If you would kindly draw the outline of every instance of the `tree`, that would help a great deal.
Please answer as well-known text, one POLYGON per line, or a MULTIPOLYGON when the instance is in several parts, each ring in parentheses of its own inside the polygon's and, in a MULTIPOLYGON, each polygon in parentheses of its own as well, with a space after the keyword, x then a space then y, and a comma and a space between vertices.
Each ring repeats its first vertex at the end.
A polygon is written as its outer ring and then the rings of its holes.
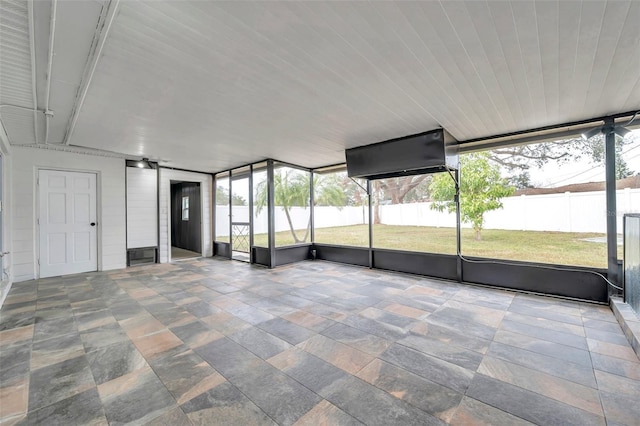
MULTIPOLYGON (((289 227, 295 243, 302 243, 307 241, 310 233, 310 219, 307 225, 303 238, 298 238, 291 216, 291 207, 309 207, 310 197, 310 174, 289 168, 274 169, 274 203, 284 211, 289 227)), ((344 206, 347 202, 347 196, 342 187, 338 178, 334 175, 314 175, 314 205, 344 206)), ((256 188, 256 196, 255 205, 257 215, 268 205, 268 181, 261 181, 256 188)))
POLYGON ((336 180, 336 184, 342 188, 347 198, 345 206, 356 206, 360 207, 368 205, 368 200, 366 191, 367 183, 365 179, 356 178, 352 179, 348 177, 346 172, 339 172, 334 174, 336 180))
MULTIPOLYGON (((499 166, 490 163, 488 152, 469 154, 461 158, 460 183, 460 205, 461 221, 471 224, 476 233, 476 240, 481 240, 481 234, 484 224, 484 216, 486 212, 502 208, 502 198, 513 194, 514 188, 508 184, 506 179, 501 177, 499 166)), ((435 176, 430 186, 430 190, 433 201, 431 208, 440 211, 455 212, 456 207, 455 198, 455 188, 453 180, 449 174, 441 173, 435 176)))
MULTIPOLYGON (((624 152, 624 147, 628 144, 631 139, 626 140, 621 138, 616 137, 615 152, 615 172, 616 180, 622 179, 631 176, 635 173, 631 170, 630 170, 626 162, 623 157, 624 152)), ((597 135, 586 141, 589 148, 588 153, 592 162, 594 163, 605 164, 605 140, 604 135, 597 135)))
POLYGON ((335 206, 340 209, 348 204, 349 200, 349 190, 351 186, 357 186, 354 182, 347 178, 346 180, 337 174, 314 174, 314 206, 335 206))
POLYGON ((378 181, 383 194, 384 199, 390 200, 392 204, 401 204, 405 202, 405 198, 417 189, 424 181, 428 182, 431 176, 430 175, 422 174, 423 175, 407 176, 394 178, 390 178, 378 181))
MULTIPOLYGON (((229 205, 229 194, 228 189, 222 186, 218 185, 216 189, 216 205, 229 205)), ((237 206, 244 206, 248 205, 247 200, 243 197, 237 194, 232 194, 232 205, 237 206)))
POLYGON ((507 181, 510 186, 514 186, 517 189, 521 189, 532 188, 535 186, 531 182, 530 174, 527 170, 522 172, 508 177, 507 181))
MULTIPOLYGON (((522 184, 522 173, 527 171, 533 165, 540 167, 552 160, 559 165, 574 161, 578 161, 585 157, 595 164, 605 164, 605 149, 604 134, 598 134, 587 140, 580 138, 563 139, 554 141, 498 148, 490 151, 490 159, 504 168, 507 173, 515 173, 509 179, 516 183, 522 184)), ((633 136, 616 140, 616 179, 621 179, 633 175, 634 171, 630 170, 623 157, 623 150, 625 146, 634 142, 633 136)))
POLYGON ((429 187, 432 177, 431 175, 423 174, 422 175, 406 176, 376 180, 373 181, 372 189, 374 195, 372 199, 374 211, 374 224, 380 224, 380 205, 385 203, 396 204, 402 204, 406 202, 418 202, 429 198, 429 187))

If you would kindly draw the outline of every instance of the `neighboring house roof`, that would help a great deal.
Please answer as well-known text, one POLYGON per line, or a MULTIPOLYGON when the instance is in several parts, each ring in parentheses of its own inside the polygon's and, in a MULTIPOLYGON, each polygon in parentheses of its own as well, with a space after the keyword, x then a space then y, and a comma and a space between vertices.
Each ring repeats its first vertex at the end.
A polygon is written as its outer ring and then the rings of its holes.
MULTIPOLYGON (((515 192, 513 196, 524 195, 531 195, 552 194, 568 192, 580 192, 603 191, 605 190, 605 181, 599 182, 591 182, 566 185, 553 188, 532 188, 520 189, 515 192)), ((616 189, 635 188, 640 188, 640 174, 622 179, 616 181, 616 189)))

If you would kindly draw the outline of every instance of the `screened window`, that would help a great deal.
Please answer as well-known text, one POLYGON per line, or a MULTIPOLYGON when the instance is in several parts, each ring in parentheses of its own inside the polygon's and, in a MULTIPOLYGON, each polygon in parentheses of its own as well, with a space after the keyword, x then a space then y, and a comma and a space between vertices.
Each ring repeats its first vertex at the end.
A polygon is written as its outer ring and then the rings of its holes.
POLYGON ((348 177, 345 168, 321 171, 314 172, 314 242, 328 244, 349 246, 368 247, 368 197, 366 193, 366 180, 353 180, 348 177))
MULTIPOLYGON (((541 263, 595 267, 606 267, 607 262, 604 136, 597 135, 585 141, 577 135, 566 139, 508 147, 461 155, 461 173, 462 251, 463 255, 541 263)), ((620 180, 635 174, 628 163, 617 167, 620 180)))
MULTIPOLYGON (((640 213, 640 127, 628 127, 632 131, 623 138, 617 138, 616 143, 616 151, 617 157, 616 164, 617 186, 617 231, 619 235, 623 233, 623 215, 626 213, 640 213)), ((618 258, 623 259, 622 246, 618 244, 618 258)), ((625 125, 629 119, 620 120, 620 124, 625 125)))
POLYGON ((456 254, 456 221, 454 195, 455 191, 454 181, 449 173, 438 173, 376 180, 372 181, 373 209, 373 247, 378 248, 435 253, 456 254), (434 199, 436 192, 438 197, 434 199))
POLYGON ((276 163, 274 167, 274 184, 275 246, 283 246, 310 242, 310 172, 276 163))
POLYGON ((230 224, 229 187, 229 180, 228 173, 222 173, 224 174, 217 175, 215 180, 216 184, 216 193, 215 198, 216 202, 215 211, 215 241, 222 242, 229 242, 230 224))
POLYGON ((253 217, 254 241, 254 246, 263 247, 268 247, 268 214, 266 205, 267 201, 267 167, 266 163, 255 164, 253 168, 253 198, 254 202, 253 217))

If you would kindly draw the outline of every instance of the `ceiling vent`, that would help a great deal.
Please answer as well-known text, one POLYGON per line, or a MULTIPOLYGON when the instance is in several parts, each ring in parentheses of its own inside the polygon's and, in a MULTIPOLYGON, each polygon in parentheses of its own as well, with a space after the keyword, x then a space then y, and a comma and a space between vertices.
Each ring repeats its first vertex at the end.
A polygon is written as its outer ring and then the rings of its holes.
POLYGON ((441 172, 458 169, 459 162, 457 141, 447 132, 443 128, 431 131, 345 150, 348 176, 369 179, 378 179, 441 172))

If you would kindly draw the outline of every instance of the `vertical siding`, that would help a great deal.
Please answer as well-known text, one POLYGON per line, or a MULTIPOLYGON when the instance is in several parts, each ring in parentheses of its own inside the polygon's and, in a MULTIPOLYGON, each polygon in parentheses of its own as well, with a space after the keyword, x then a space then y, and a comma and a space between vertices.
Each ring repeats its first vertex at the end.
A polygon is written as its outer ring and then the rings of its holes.
POLYGON ((170 261, 170 212, 171 208, 170 189, 171 180, 177 181, 200 182, 201 186, 202 226, 202 252, 204 256, 213 256, 211 237, 212 235, 212 176, 205 174, 167 169, 160 169, 160 262, 163 263, 170 261))
MULTIPOLYGON (((0 155, 2 155, 2 250, 10 252, 8 255, 3 256, 0 260, 0 264, 3 270, 7 275, 3 273, 0 279, 0 309, 13 283, 11 261, 13 254, 11 239, 11 216, 10 212, 11 200, 11 175, 12 157, 10 153, 8 145, 0 138, 0 155)), ((0 133, 3 131, 0 123, 0 133)))
POLYGON ((157 232, 157 171, 153 169, 146 169, 126 167, 127 179, 127 248, 153 247, 157 246, 158 237, 157 232))
POLYGON ((98 242, 98 270, 123 269, 126 265, 125 204, 125 183, 124 160, 40 149, 14 147, 12 154, 12 180, 11 184, 12 202, 12 242, 13 248, 12 265, 14 281, 22 281, 37 278, 38 271, 37 260, 38 256, 37 231, 37 194, 36 185, 37 169, 44 168, 88 172, 96 172, 98 176, 97 184, 98 242))

